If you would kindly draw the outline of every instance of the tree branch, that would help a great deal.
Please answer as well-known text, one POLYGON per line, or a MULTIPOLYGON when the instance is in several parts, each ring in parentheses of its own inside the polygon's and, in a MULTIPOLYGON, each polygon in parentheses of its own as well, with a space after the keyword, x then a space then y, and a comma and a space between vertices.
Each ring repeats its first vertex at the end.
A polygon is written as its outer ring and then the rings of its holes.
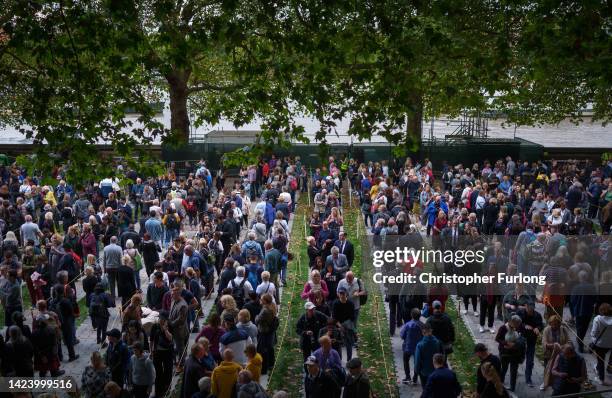
POLYGON ((215 91, 219 92, 226 91, 233 91, 244 87, 244 85, 240 83, 225 86, 221 86, 213 84, 202 82, 197 82, 197 84, 187 89, 188 94, 204 91, 215 91))

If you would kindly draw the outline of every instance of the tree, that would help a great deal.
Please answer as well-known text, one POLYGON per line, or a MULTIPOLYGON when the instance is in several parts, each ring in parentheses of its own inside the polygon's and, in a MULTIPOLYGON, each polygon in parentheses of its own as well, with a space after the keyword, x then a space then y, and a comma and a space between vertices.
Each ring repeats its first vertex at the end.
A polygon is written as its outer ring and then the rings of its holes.
POLYGON ((191 125, 214 124, 223 118, 239 126, 257 119, 262 120, 259 143, 228 158, 233 163, 243 163, 271 148, 290 145, 293 140, 308 141, 295 115, 315 117, 322 126, 315 137, 324 145, 339 119, 351 119, 348 133, 362 140, 379 133, 397 146, 399 155, 419 150, 423 116, 456 115, 465 111, 497 110, 514 123, 555 122, 569 114, 579 118, 581 108, 592 105, 597 118, 607 123, 611 112, 610 31, 610 10, 605 2, 536 2, 532 1, 500 2, 458 0, 329 1, 280 0, 276 2, 228 0, 60 0, 10 0, 0 16, 4 34, 0 44, 0 119, 19 125, 38 147, 35 165, 42 167, 68 161, 75 176, 84 177, 89 168, 102 174, 112 172, 109 159, 101 159, 92 145, 102 139, 111 143, 118 156, 146 155, 146 146, 157 136, 166 144, 186 144, 191 125), (169 130, 156 121, 151 103, 160 100, 169 102, 171 122, 169 130), (128 107, 140 113, 137 122, 125 118, 128 107), (50 158, 48 148, 60 156, 50 158))
POLYGON ((520 22, 520 30, 513 34, 512 49, 513 61, 508 71, 510 85, 492 102, 492 107, 506 114, 510 122, 531 125, 544 122, 556 123, 568 117, 576 121, 581 120, 584 109, 592 108, 594 119, 606 124, 612 119, 612 71, 609 66, 612 61, 612 9, 609 2, 597 1, 572 2, 568 1, 538 2, 519 2, 507 11, 509 18, 520 22))
POLYGON ((221 114, 241 124, 251 120, 260 112, 264 120, 280 120, 275 116, 266 119, 266 114, 277 113, 269 92, 281 97, 280 90, 267 83, 267 71, 250 67, 241 69, 231 65, 248 65, 240 59, 258 57, 261 61, 269 51, 258 37, 266 33, 255 25, 256 10, 250 2, 189 0, 63 0, 59 2, 13 0, 0 18, 6 39, 0 43, 0 82, 5 122, 16 124, 35 143, 37 156, 31 166, 45 169, 62 162, 70 162, 69 174, 74 180, 113 173, 111 158, 100 158, 93 145, 103 140, 111 143, 115 155, 132 159, 130 167, 140 168, 144 163, 131 158, 146 159, 148 145, 158 136, 166 144, 187 143, 190 129, 190 112, 198 123, 217 121, 221 114), (172 122, 169 129, 156 120, 152 102, 168 99, 172 122), (127 117, 128 109, 140 115, 136 122, 127 117), (231 93, 233 97, 230 103, 223 97, 231 93), (56 155, 51 157, 48 148, 56 155))

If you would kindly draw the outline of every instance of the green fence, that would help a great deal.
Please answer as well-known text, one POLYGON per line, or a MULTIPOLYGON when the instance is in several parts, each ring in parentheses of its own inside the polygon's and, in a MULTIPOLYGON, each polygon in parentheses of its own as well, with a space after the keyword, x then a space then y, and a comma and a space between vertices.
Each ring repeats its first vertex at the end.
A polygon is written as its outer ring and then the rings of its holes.
MULTIPOLYGON (((540 145, 521 139, 473 139, 456 142, 450 141, 424 141, 421 147, 421 158, 428 157, 438 169, 445 160, 452 164, 464 163, 469 164, 487 159, 493 161, 509 155, 514 159, 531 161, 542 159, 544 155, 544 148, 540 145)), ((302 163, 308 167, 316 167, 322 164, 322 160, 331 154, 341 159, 347 154, 361 162, 378 161, 391 159, 393 146, 389 144, 361 144, 332 145, 327 153, 322 153, 318 145, 295 144, 289 149, 279 149, 274 151, 275 156, 300 156, 302 163)), ((162 148, 162 160, 167 161, 178 161, 206 159, 210 168, 215 169, 219 167, 223 154, 244 147, 244 145, 223 143, 216 144, 202 143, 193 143, 180 149, 162 148)))

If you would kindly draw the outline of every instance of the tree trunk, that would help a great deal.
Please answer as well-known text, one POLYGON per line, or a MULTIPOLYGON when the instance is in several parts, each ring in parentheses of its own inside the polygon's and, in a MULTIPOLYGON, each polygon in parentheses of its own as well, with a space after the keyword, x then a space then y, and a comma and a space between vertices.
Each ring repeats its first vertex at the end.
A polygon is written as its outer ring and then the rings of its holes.
POLYGON ((411 103, 407 115, 407 119, 406 137, 405 141, 407 153, 411 156, 415 156, 420 160, 422 153, 422 131, 423 109, 423 99, 421 95, 415 94, 411 99, 411 103))
POLYGON ((189 128, 190 124, 187 105, 188 99, 188 82, 191 71, 181 70, 175 70, 166 76, 169 87, 171 122, 171 132, 172 136, 178 139, 180 143, 187 143, 189 139, 189 128))

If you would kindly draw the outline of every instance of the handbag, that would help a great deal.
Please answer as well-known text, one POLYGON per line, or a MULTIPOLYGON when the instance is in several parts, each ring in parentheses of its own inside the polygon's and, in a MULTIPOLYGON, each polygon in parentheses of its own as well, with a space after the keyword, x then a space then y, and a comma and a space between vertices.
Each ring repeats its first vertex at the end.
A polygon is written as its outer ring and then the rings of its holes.
POLYGON ((366 304, 368 299, 368 294, 366 290, 362 287, 361 280, 359 279, 357 279, 359 290, 364 292, 365 294, 360 295, 359 298, 360 306, 362 306, 366 304))
POLYGON ((143 261, 142 257, 139 252, 134 258, 134 263, 135 265, 134 270, 136 271, 140 271, 143 267, 143 261))

